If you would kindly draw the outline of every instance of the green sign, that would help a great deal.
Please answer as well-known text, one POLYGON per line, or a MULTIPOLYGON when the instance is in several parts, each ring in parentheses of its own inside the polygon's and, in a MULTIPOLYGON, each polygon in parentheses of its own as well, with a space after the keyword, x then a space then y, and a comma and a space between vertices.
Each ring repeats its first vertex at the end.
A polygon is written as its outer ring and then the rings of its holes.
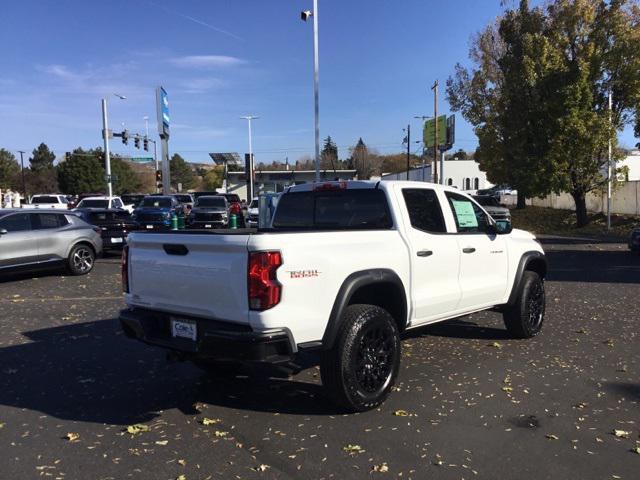
POLYGON ((478 223, 477 218, 474 211, 472 203, 468 201, 460 201, 451 199, 451 202, 454 208, 454 211, 456 215, 458 226, 462 228, 471 228, 478 227, 478 223))
POLYGON ((155 158, 151 157, 144 157, 140 156, 142 157, 131 157, 131 161, 137 163, 142 163, 153 162, 155 158))
MULTIPOLYGON (((433 148, 435 143, 435 129, 436 123, 434 119, 430 119, 425 121, 424 125, 423 136, 424 148, 433 148)), ((446 115, 442 115, 437 118, 438 124, 437 123, 438 133, 437 131, 438 139, 438 146, 445 146, 447 139, 447 122, 446 115)))

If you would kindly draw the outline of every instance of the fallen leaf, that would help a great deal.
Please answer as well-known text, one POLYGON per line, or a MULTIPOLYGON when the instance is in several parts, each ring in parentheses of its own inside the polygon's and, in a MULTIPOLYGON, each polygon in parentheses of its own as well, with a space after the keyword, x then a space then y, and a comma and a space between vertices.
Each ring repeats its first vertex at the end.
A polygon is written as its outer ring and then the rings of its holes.
POLYGON ((139 424, 133 424, 135 425, 131 425, 127 426, 126 431, 131 434, 134 435, 142 432, 146 432, 149 431, 149 427, 147 425, 139 424))
POLYGON ((187 480, 187 479, 186 475, 182 474, 180 474, 177 478, 176 476, 176 480, 187 480))
POLYGON ((387 463, 385 462, 381 463, 383 464, 378 465, 374 465, 372 468, 372 472, 377 472, 384 473, 388 472, 389 469, 387 463))
POLYGON ((632 450, 634 453, 635 451, 635 453, 640 455, 640 447, 636 447, 636 448, 632 450))
POLYGON ((155 444, 159 445, 164 446, 168 444, 168 441, 166 440, 162 440, 160 441, 156 441, 155 444))
POLYGON ((73 433, 71 432, 66 434, 65 438, 71 442, 73 442, 78 441, 80 436, 78 433, 73 433))
POLYGON ((176 462, 179 464, 184 467, 187 463, 186 460, 182 459, 180 459, 176 462))
POLYGON ((393 412, 393 415, 398 416, 404 417, 409 416, 409 413, 405 410, 397 410, 393 412))
POLYGON ((351 455, 353 455, 365 452, 365 451, 361 446, 357 445, 348 444, 347 446, 343 447, 343 450, 351 455))
POLYGON ((0 423, 0 429, 2 429, 5 425, 5 423, 0 423))
POLYGON ((270 466, 265 464, 262 464, 258 466, 253 468, 254 471, 264 472, 265 471, 269 468, 270 468, 270 466))
POLYGON ((224 431, 221 431, 217 430, 213 432, 216 437, 224 437, 228 435, 228 432, 224 431))
POLYGON ((502 349, 502 345, 498 342, 494 342, 490 344, 489 345, 489 346, 500 349, 501 347, 502 349))
POLYGON ((558 440, 559 438, 559 437, 553 434, 547 434, 544 436, 548 439, 554 440, 558 440))
POLYGON ((631 434, 633 432, 623 430, 615 429, 613 432, 614 435, 619 438, 628 438, 631 434))
POLYGON ((206 417, 201 420, 201 424, 205 425, 205 426, 209 425, 213 425, 221 422, 221 420, 220 419, 216 419, 206 418, 206 417))
POLYGON ((509 393, 511 393, 513 390, 513 388, 509 386, 504 386, 506 387, 502 387, 502 391, 509 393))

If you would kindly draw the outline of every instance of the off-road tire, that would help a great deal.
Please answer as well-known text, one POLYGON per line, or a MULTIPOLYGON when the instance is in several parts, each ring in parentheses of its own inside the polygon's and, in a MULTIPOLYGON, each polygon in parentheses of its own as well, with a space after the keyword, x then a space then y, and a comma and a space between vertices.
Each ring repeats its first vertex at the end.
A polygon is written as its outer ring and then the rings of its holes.
POLYGON ((76 276, 88 274, 93 268, 95 261, 96 254, 92 247, 83 243, 81 243, 74 246, 70 252, 67 261, 67 268, 70 274, 76 276))
POLYGON ((530 338, 536 335, 541 331, 544 320, 545 310, 545 297, 544 282, 540 276, 535 272, 531 271, 525 271, 522 278, 520 289, 516 301, 513 306, 508 307, 504 310, 503 315, 504 322, 508 332, 514 337, 519 338, 530 338))
POLYGON ((387 311, 377 306, 360 304, 348 306, 344 313, 334 347, 322 352, 321 361, 321 378, 327 394, 334 403, 349 412, 360 412, 375 408, 384 402, 396 380, 400 363, 401 351, 400 336, 396 322, 387 311))

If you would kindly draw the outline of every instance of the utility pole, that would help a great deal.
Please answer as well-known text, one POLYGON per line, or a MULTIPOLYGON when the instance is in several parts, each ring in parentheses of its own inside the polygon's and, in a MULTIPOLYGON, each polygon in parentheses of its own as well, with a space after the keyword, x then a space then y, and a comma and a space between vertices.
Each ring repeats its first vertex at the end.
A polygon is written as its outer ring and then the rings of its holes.
POLYGON ((23 154, 27 152, 24 151, 17 151, 20 153, 21 163, 21 170, 22 186, 25 203, 27 200, 27 195, 24 171, 23 154))
POLYGON ((105 168, 107 184, 108 192, 108 197, 112 197, 113 191, 112 187, 111 168, 110 160, 109 141, 108 119, 107 112, 107 101, 104 97, 101 102, 102 108, 103 130, 104 147, 105 155, 105 168))
POLYGON ((608 170, 607 193, 607 230, 611 230, 611 208, 612 186, 612 176, 613 172, 612 163, 612 144, 611 140, 612 118, 612 93, 610 89, 608 96, 608 102, 609 114, 608 118, 609 122, 609 129, 608 156, 608 170))
POLYGON ((315 181, 320 182, 320 140, 319 117, 319 73, 318 30, 318 0, 313 0, 313 11, 303 11, 301 14, 301 19, 306 22, 311 15, 313 18, 313 38, 314 60, 314 108, 315 130, 315 181))
POLYGON ((438 183, 438 84, 439 86, 438 80, 436 80, 431 88, 434 92, 434 121, 435 125, 434 132, 434 158, 433 167, 434 165, 433 174, 433 182, 437 184, 438 183))
POLYGON ((240 117, 242 119, 246 119, 248 122, 249 148, 249 174, 250 178, 249 187, 248 198, 253 199, 254 195, 254 184, 253 180, 254 170, 254 164, 252 148, 252 129, 251 124, 252 120, 261 118, 258 116, 248 115, 240 117))
POLYGON ((410 123, 407 127, 407 169, 406 180, 410 180, 410 147, 411 143, 410 138, 410 123))

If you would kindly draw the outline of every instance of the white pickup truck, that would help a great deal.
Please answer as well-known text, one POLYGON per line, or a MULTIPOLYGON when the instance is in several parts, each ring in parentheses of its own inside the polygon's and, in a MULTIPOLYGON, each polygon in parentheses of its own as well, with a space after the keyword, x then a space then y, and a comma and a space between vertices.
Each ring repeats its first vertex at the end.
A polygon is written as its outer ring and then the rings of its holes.
POLYGON ((219 360, 289 362, 302 350, 319 350, 321 377, 330 397, 347 411, 362 411, 376 407, 385 400, 398 375, 402 331, 488 309, 500 310, 510 335, 522 338, 535 336, 542 328, 545 310, 544 279, 548 269, 543 250, 532 234, 512 228, 508 220, 495 222, 472 198, 452 188, 421 182, 376 182, 355 181, 308 184, 291 187, 280 197, 270 228, 156 233, 133 232, 123 255, 123 286, 128 307, 119 316, 126 335, 170 350, 176 355, 213 368, 219 360))
POLYGON ((29 203, 22 204, 22 208, 29 209, 68 209, 68 201, 66 195, 56 194, 38 194, 32 196, 29 203))

